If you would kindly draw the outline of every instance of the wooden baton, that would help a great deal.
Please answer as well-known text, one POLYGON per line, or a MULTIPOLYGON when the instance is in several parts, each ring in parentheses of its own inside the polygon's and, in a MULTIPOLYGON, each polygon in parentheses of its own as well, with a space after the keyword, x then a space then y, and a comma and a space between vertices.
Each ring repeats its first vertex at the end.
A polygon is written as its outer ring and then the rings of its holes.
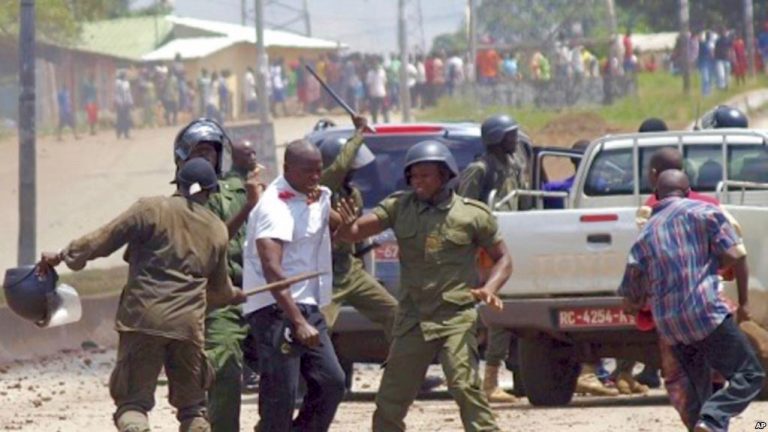
POLYGON ((324 272, 306 272, 308 273, 303 273, 287 278, 283 280, 244 290, 244 295, 249 296, 263 292, 287 288, 292 284, 315 278, 316 278, 326 273, 324 272))

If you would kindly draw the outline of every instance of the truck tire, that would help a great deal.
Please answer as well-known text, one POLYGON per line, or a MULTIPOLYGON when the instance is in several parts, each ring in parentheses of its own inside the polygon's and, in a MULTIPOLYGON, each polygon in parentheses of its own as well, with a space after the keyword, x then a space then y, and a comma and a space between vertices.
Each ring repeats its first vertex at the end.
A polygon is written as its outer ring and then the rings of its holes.
POLYGON ((537 406, 560 406, 567 405, 572 399, 579 372, 579 364, 573 359, 572 350, 569 346, 546 336, 542 336, 535 338, 524 338, 519 340, 519 355, 522 378, 530 404, 537 406))

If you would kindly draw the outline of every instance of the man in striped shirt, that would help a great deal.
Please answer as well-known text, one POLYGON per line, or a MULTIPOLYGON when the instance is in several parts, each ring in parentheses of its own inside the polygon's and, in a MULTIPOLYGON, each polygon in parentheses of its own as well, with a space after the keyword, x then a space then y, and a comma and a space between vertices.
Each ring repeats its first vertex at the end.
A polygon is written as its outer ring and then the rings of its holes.
POLYGON ((687 177, 681 170, 665 170, 659 175, 656 193, 659 202, 653 209, 653 213, 630 251, 624 277, 619 290, 628 310, 636 310, 647 304, 651 307, 659 336, 663 342, 669 344, 688 378, 689 391, 697 396, 688 399, 686 408, 696 431, 714 431, 727 430, 729 419, 744 410, 760 391, 765 374, 750 344, 740 331, 727 306, 718 294, 721 282, 716 271, 722 266, 733 266, 738 289, 739 305, 735 313, 739 322, 749 319, 747 296, 748 271, 745 252, 741 241, 723 213, 713 205, 687 199, 690 188, 687 177), (728 379, 728 385, 712 395, 710 369, 715 369, 728 379))

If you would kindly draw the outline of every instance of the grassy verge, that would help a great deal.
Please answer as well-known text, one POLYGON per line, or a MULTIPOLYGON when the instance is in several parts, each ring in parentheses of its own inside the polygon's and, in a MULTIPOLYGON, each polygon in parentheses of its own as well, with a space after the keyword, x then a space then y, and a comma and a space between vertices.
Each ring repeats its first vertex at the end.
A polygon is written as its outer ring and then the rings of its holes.
MULTIPOLYGON (((76 288, 81 297, 115 294, 119 292, 123 287, 127 278, 127 274, 128 270, 127 266, 105 269, 97 269, 68 273, 60 276, 60 282, 68 284, 76 288)), ((4 292, 0 291, 0 306, 5 306, 5 301, 4 292)))
POLYGON ((638 94, 621 99, 610 106, 601 106, 546 110, 526 108, 518 109, 501 106, 479 106, 475 101, 443 98, 436 107, 424 111, 416 116, 420 121, 480 121, 489 116, 501 112, 514 116, 528 131, 537 131, 561 116, 568 114, 589 112, 599 115, 613 128, 620 130, 634 131, 642 121, 649 117, 658 117, 663 119, 673 128, 684 127, 696 118, 697 113, 702 114, 712 107, 744 92, 768 86, 768 77, 761 75, 740 86, 732 85, 728 91, 714 91, 709 97, 701 97, 697 75, 692 76, 690 95, 684 95, 682 88, 682 78, 664 73, 655 74, 640 74, 638 78, 638 94))

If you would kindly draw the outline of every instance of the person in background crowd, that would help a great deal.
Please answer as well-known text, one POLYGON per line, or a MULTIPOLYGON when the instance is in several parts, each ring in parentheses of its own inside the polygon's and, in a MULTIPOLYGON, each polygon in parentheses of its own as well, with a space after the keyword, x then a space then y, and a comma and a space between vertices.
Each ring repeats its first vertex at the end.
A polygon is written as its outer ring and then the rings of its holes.
POLYGON ((197 92, 199 97, 198 102, 198 116, 210 116, 207 109, 207 102, 208 102, 211 89, 211 79, 208 74, 208 70, 206 68, 202 68, 200 77, 198 77, 197 84, 197 92))
POLYGON ((97 95, 98 91, 96 85, 96 79, 94 74, 90 74, 87 79, 83 81, 81 86, 82 92, 82 98, 87 120, 91 136, 96 134, 96 128, 98 121, 98 116, 99 108, 97 100, 97 95))
POLYGON ((447 86, 449 96, 453 96, 455 89, 463 84, 466 78, 464 74, 464 61, 455 51, 446 62, 447 86))
POLYGON ((176 125, 178 117, 179 103, 179 80, 176 74, 173 70, 170 70, 166 76, 163 88, 162 97, 162 102, 164 109, 164 118, 167 126, 176 125))
POLYGON ((65 127, 69 127, 72 131, 75 139, 80 139, 77 134, 74 113, 72 105, 72 101, 69 90, 66 86, 61 85, 57 93, 58 111, 58 115, 59 119, 57 131, 57 137, 58 141, 62 141, 62 132, 65 127))
POLYGON ((152 75, 151 68, 147 67, 142 72, 139 83, 139 88, 141 95, 143 114, 143 127, 155 127, 155 107, 157 102, 155 86, 152 75))
POLYGON ((286 104, 286 97, 285 90, 286 90, 283 66, 283 58, 277 58, 270 67, 270 76, 271 102, 270 106, 273 117, 277 117, 277 106, 281 104, 282 110, 282 115, 284 116, 288 115, 286 104))
POLYGON ((731 61, 733 57, 733 45, 732 34, 724 26, 720 32, 715 43, 714 48, 715 73, 716 77, 716 85, 719 90, 726 90, 729 86, 730 77, 732 70, 731 61))
POLYGON ((386 99, 387 95, 386 90, 387 80, 386 73, 382 65, 379 57, 372 58, 372 66, 367 74, 366 81, 368 92, 368 98, 370 106, 371 116, 373 123, 377 123, 378 119, 378 115, 380 111, 383 113, 384 122, 389 123, 389 111, 386 99))
POLYGON ((115 83, 115 106, 117 114, 116 129, 117 139, 123 136, 128 140, 130 137, 130 128, 132 127, 131 112, 130 112, 133 105, 133 100, 130 83, 127 79, 125 71, 119 71, 115 83))
POLYGON ((256 113, 258 109, 258 105, 256 85, 255 75, 253 69, 248 65, 244 76, 243 87, 243 97, 245 104, 245 111, 248 115, 252 115, 256 113))
POLYGON ((426 107, 425 101, 427 90, 427 79, 425 67, 424 56, 420 53, 416 58, 416 64, 415 64, 417 72, 416 78, 415 91, 416 96, 412 99, 416 107, 421 108, 426 107))
POLYGON ((737 34, 733 43, 733 74, 737 85, 744 85, 746 81, 746 75, 748 67, 748 58, 744 39, 741 34, 737 34))

